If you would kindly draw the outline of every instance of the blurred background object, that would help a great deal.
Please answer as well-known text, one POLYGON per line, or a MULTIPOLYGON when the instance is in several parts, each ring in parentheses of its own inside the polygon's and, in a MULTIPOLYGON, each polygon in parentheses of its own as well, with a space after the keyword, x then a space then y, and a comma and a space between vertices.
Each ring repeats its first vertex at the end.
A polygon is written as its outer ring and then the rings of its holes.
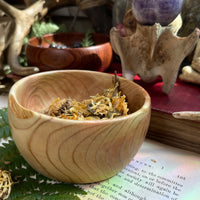
POLYGON ((181 14, 183 22, 183 25, 179 31, 178 35, 182 36, 182 37, 186 36, 192 32, 196 27, 199 28, 200 28, 200 0, 184 0, 184 4, 183 5, 181 14))

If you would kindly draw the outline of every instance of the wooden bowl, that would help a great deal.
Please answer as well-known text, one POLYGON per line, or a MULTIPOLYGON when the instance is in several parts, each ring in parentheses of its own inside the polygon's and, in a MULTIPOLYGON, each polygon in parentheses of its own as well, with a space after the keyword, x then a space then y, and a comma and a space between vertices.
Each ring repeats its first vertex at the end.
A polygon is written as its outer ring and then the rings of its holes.
POLYGON ((76 183, 91 183, 107 179, 119 173, 132 159, 142 144, 149 126, 151 108, 149 95, 144 89, 135 83, 120 77, 120 90, 126 95, 131 113, 127 116, 104 120, 90 120, 86 121, 69 120, 52 117, 39 113, 50 106, 57 97, 64 98, 70 97, 79 101, 86 99, 112 86, 113 75, 100 72, 87 71, 83 70, 63 70, 59 71, 44 72, 25 77, 14 84, 11 89, 9 95, 8 115, 13 138, 20 152, 23 156, 34 169, 46 176, 60 181, 76 183))
POLYGON ((61 49, 53 48, 49 48, 49 43, 53 42, 65 44, 69 47, 73 46, 74 42, 80 42, 84 38, 85 34, 83 33, 62 33, 58 34, 52 34, 44 35, 43 41, 36 37, 30 39, 26 46, 26 55, 29 65, 33 66, 37 66, 41 71, 58 70, 67 69, 75 69, 99 71, 103 72, 109 67, 112 61, 113 53, 108 34, 94 33, 92 36, 92 40, 94 41, 95 45, 88 47, 73 48, 61 49))

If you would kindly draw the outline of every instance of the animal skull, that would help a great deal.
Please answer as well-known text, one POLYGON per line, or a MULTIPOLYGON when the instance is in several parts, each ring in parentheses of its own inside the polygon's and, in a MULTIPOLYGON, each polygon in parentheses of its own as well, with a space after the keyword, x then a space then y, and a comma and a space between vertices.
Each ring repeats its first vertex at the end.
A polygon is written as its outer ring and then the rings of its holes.
MULTIPOLYGON (((198 40, 200 33, 199 29, 196 28, 188 37, 181 38, 176 35, 177 32, 181 26, 181 22, 178 18, 168 26, 164 27, 157 23, 152 26, 148 26, 142 25, 136 22, 136 28, 131 30, 131 28, 127 26, 125 22, 128 20, 128 24, 131 24, 130 19, 135 20, 135 18, 130 16, 130 9, 125 15, 124 19, 125 31, 129 34, 124 37, 120 36, 120 31, 114 27, 110 30, 110 39, 112 47, 116 54, 118 54, 121 60, 122 68, 122 73, 124 77, 133 80, 135 75, 139 75, 143 81, 150 82, 157 78, 159 76, 161 76, 163 80, 163 85, 162 89, 164 93, 169 93, 172 88, 173 87, 177 77, 180 65, 185 57, 192 51, 196 44, 198 40)), ((134 21, 131 23, 135 25, 134 21)))

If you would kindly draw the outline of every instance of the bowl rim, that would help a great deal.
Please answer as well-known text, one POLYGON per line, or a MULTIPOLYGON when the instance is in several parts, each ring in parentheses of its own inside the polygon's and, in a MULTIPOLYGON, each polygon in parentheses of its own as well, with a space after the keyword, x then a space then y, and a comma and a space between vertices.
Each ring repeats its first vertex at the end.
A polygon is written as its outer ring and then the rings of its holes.
MULTIPOLYGON (((110 45, 111 47, 110 40, 110 39, 109 35, 104 33, 91 33, 95 36, 96 35, 101 35, 107 37, 109 40, 110 41, 105 42, 101 44, 98 44, 87 47, 76 47, 78 48, 69 47, 65 49, 59 49, 55 48, 54 50, 59 50, 60 52, 60 50, 64 51, 69 50, 74 50, 74 51, 76 50, 85 49, 85 50, 94 48, 98 48, 102 46, 110 45)), ((67 34, 66 35, 70 34, 79 35, 83 35, 84 37, 84 33, 82 32, 66 32, 62 33, 54 33, 44 34, 43 37, 57 35, 63 35, 67 34)), ((37 36, 33 36, 35 37, 30 38, 27 43, 26 46, 30 46, 34 48, 43 49, 49 49, 49 47, 42 46, 36 45, 31 44, 31 41, 39 38, 37 36)))
MULTIPOLYGON (((19 107, 20 107, 24 110, 32 113, 37 117, 43 116, 41 117, 44 119, 53 119, 56 121, 60 122, 64 121, 62 122, 70 121, 68 122, 77 124, 83 123, 94 123, 99 124, 104 123, 108 123, 120 121, 128 119, 134 116, 137 116, 142 110, 146 110, 146 111, 150 110, 151 113, 151 100, 150 96, 146 90, 141 86, 140 85, 123 77, 119 77, 119 79, 123 79, 129 82, 130 81, 130 83, 135 85, 143 91, 144 97, 144 104, 137 110, 136 111, 125 116, 122 116, 111 119, 91 120, 82 120, 64 119, 50 116, 46 114, 31 110, 21 105, 18 100, 15 93, 16 89, 16 87, 27 80, 27 79, 32 78, 36 76, 40 76, 48 74, 59 73, 72 73, 70 72, 79 73, 86 73, 101 74, 105 74, 109 76, 114 76, 113 74, 95 71, 85 70, 53 70, 51 71, 41 72, 24 77, 16 82, 14 84, 11 88, 9 92, 9 97, 12 95, 19 107)), ((8 98, 8 107, 10 107, 10 102, 9 104, 10 98, 8 98)))

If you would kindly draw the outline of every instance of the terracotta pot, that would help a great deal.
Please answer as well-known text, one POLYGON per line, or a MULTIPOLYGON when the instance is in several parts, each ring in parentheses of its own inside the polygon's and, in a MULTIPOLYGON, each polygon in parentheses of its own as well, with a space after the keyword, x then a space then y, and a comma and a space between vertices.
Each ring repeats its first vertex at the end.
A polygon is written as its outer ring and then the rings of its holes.
POLYGON ((95 33, 92 36, 92 40, 94 41, 95 45, 89 47, 73 48, 61 49, 53 48, 49 48, 49 43, 52 42, 61 43, 66 45, 69 47, 73 47, 74 42, 81 42, 85 35, 84 33, 61 33, 59 34, 52 34, 44 35, 44 39, 42 40, 36 37, 30 39, 26 47, 26 55, 29 65, 33 66, 37 66, 41 71, 58 70, 67 69, 80 69, 98 71, 104 72, 110 65, 112 61, 113 53, 112 48, 109 41, 109 36, 105 34, 95 33))
POLYGON ((112 119, 96 120, 73 120, 56 118, 40 113, 51 105, 52 101, 58 97, 63 98, 70 97, 79 101, 86 99, 95 94, 101 93, 106 89, 112 86, 113 75, 104 73, 81 70, 61 70, 41 73, 28 76, 16 82, 11 89, 9 95, 8 116, 13 138, 21 154, 35 170, 46 176, 60 181, 76 183, 90 183, 105 180, 117 174, 130 162, 141 146, 145 138, 149 125, 151 108, 149 95, 144 89, 135 83, 124 78, 120 77, 120 89, 127 97, 130 114, 126 116, 112 119))

